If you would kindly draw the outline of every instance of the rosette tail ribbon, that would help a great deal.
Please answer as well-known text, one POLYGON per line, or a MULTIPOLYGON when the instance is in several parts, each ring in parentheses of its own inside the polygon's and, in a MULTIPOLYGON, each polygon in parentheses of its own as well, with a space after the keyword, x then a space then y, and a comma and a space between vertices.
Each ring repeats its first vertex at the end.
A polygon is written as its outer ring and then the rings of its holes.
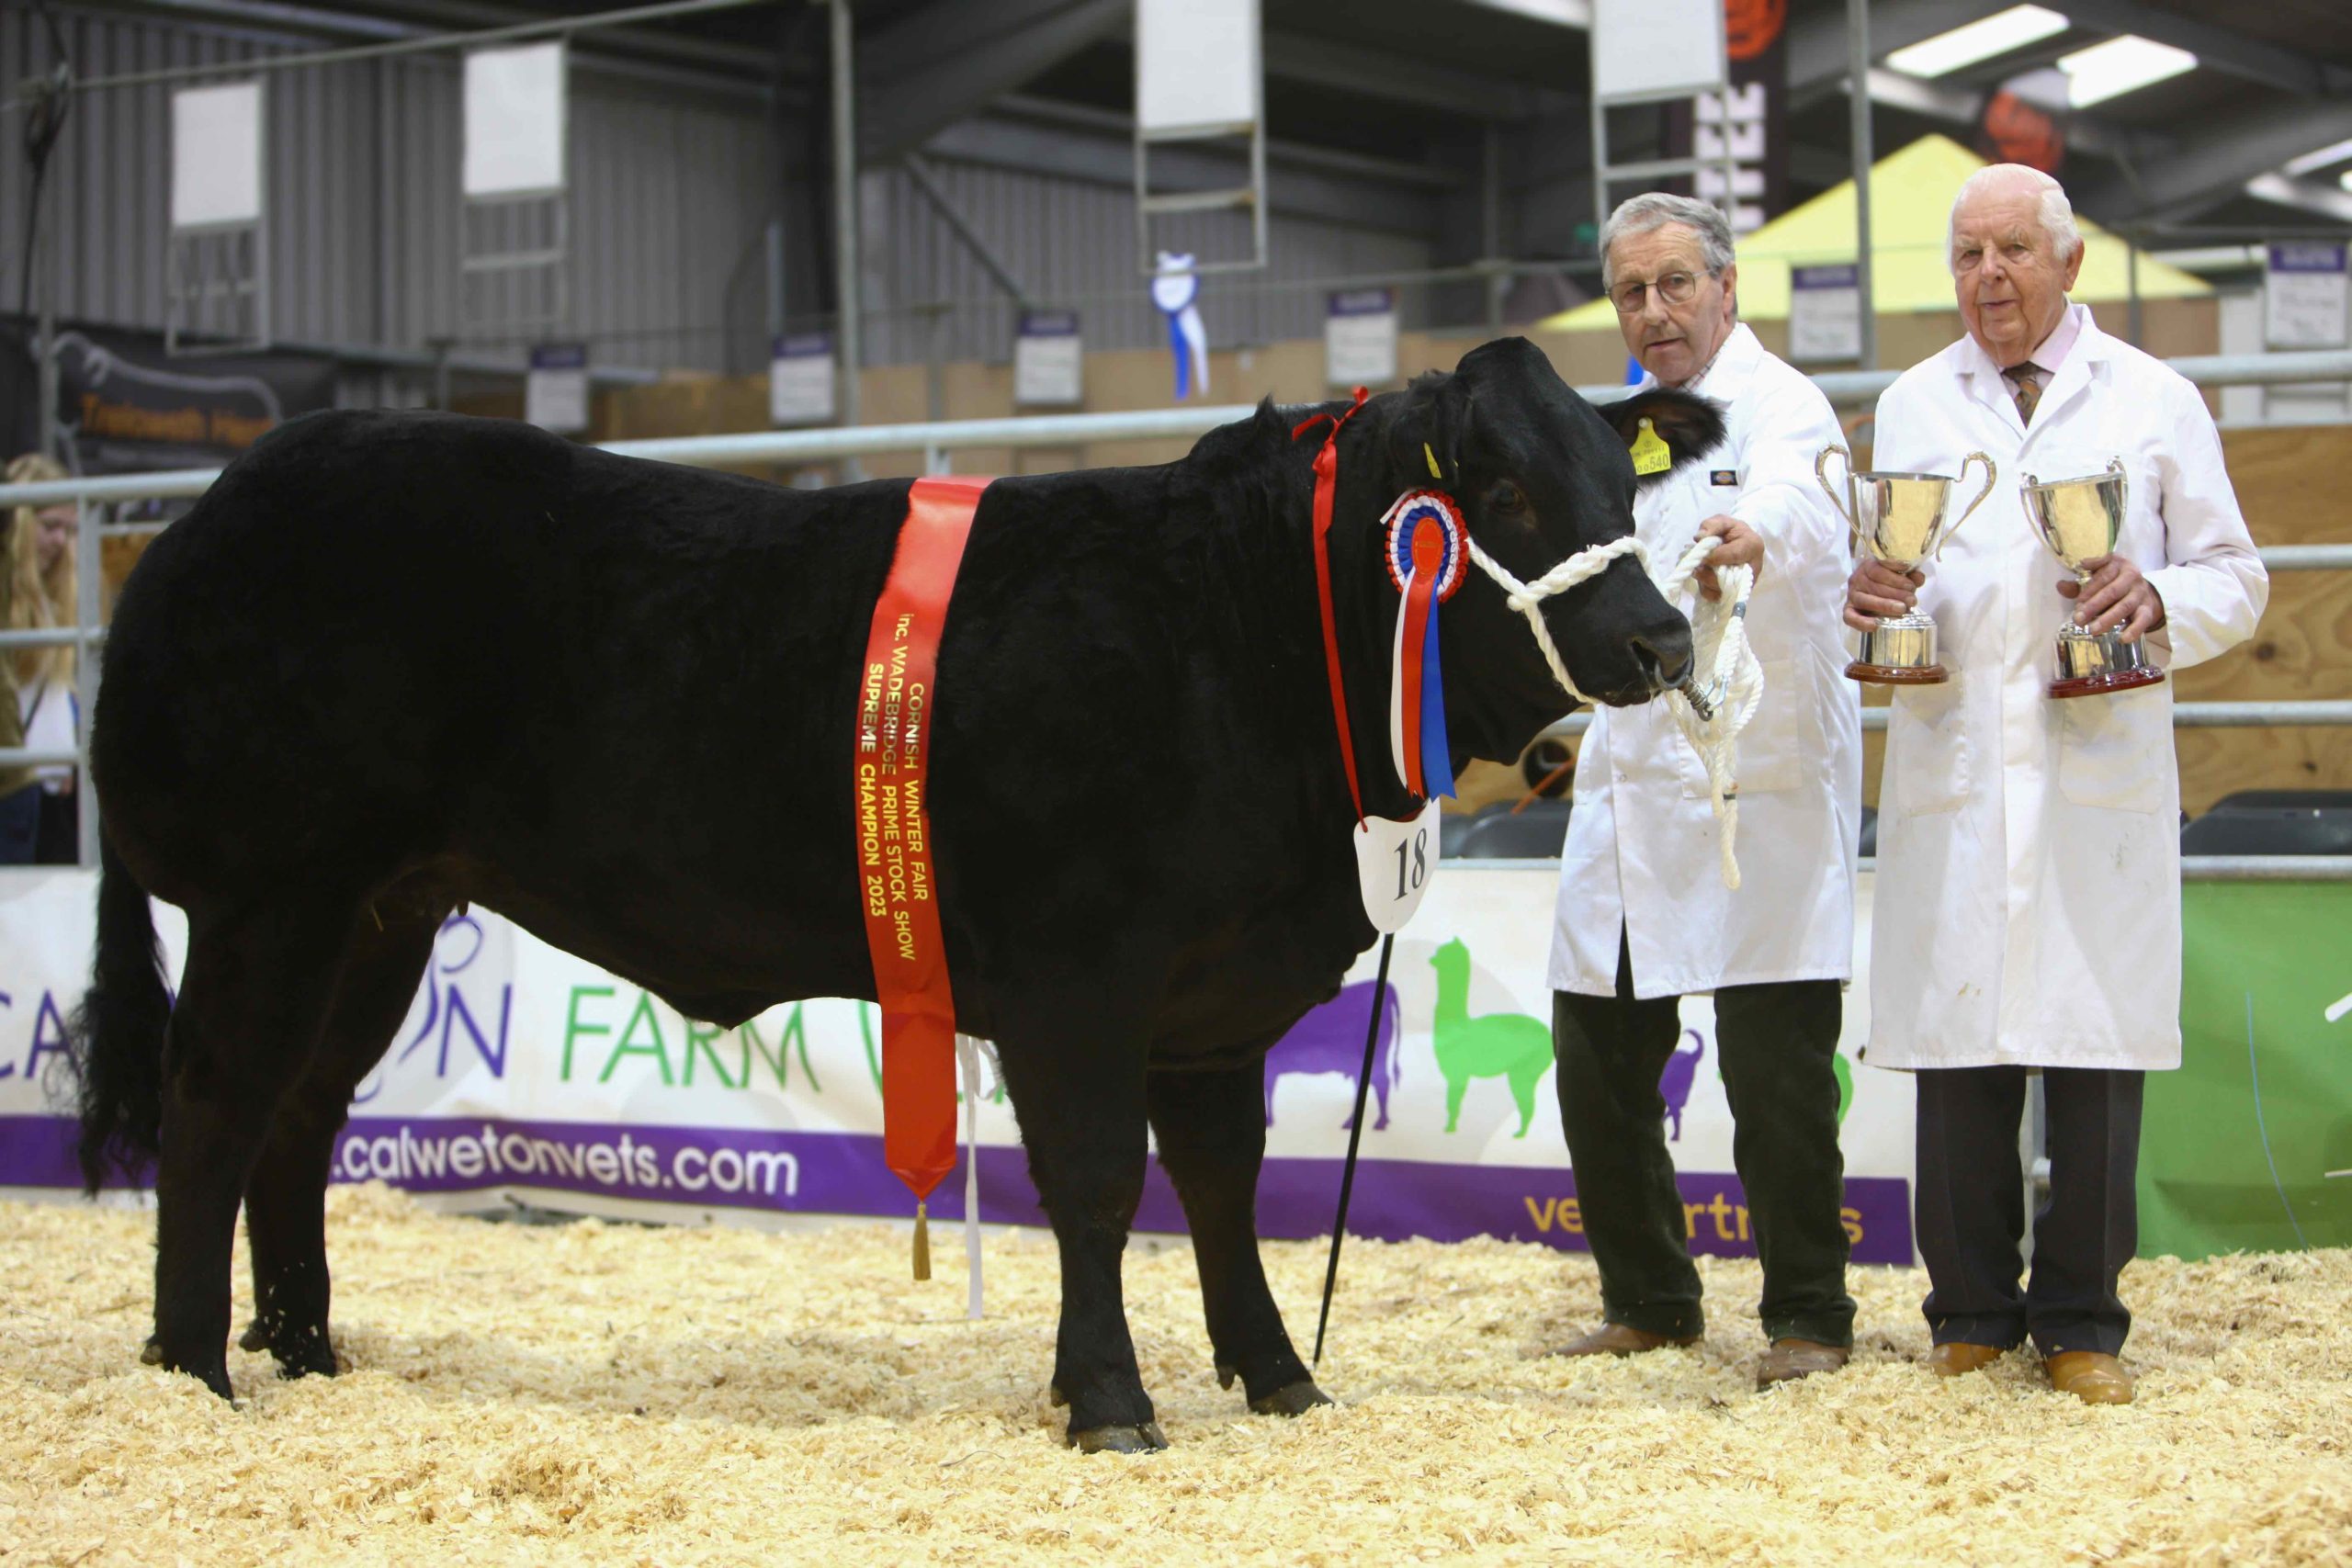
POLYGON ((1385 558, 1392 579, 1402 595, 1392 658, 1390 711, 1391 754, 1397 774, 1411 794, 1423 799, 1454 795, 1452 761, 1445 720, 1439 606, 1459 588, 1467 558, 1467 531, 1453 499, 1440 491, 1416 491, 1400 497, 1384 519, 1386 534, 1385 558))

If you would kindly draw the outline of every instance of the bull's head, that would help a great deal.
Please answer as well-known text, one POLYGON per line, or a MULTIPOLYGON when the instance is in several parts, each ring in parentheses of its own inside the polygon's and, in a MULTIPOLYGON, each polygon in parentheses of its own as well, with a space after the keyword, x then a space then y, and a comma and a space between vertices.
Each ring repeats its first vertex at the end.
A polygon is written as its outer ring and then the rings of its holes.
MULTIPOLYGON (((1428 373, 1385 404, 1381 449, 1388 491, 1436 487, 1452 494, 1483 551, 1519 578, 1531 582, 1579 551, 1631 534, 1636 488, 1661 479, 1667 469, 1638 477, 1627 449, 1646 421, 1678 466, 1695 459, 1720 440, 1724 427, 1716 404, 1681 392, 1654 389, 1598 409, 1569 389, 1540 350, 1521 337, 1489 342, 1465 355, 1453 373, 1428 373)), ((1497 760, 1513 758, 1539 728, 1571 707, 1523 617, 1509 608, 1503 589, 1474 569, 1440 620, 1449 728, 1455 749, 1497 760)), ((1582 691, 1614 706, 1644 702, 1683 679, 1692 651, 1689 624, 1657 591, 1638 559, 1622 555, 1590 580, 1543 602, 1540 612, 1571 677, 1582 691)))

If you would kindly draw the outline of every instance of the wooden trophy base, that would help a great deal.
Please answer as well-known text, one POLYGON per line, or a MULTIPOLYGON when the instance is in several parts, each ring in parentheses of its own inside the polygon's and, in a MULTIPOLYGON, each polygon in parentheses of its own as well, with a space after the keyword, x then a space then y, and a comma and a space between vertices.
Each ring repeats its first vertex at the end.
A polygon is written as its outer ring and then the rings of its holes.
POLYGON ((1873 684, 1904 685, 1941 683, 1949 680, 1948 672, 1939 663, 1922 667, 1883 665, 1855 660, 1845 668, 1844 675, 1859 682, 1873 684))
POLYGON ((2145 667, 2135 669, 2102 672, 2052 680, 2048 688, 2048 695, 2055 700, 2116 693, 2159 683, 2165 679, 2165 672, 2159 668, 2145 667))

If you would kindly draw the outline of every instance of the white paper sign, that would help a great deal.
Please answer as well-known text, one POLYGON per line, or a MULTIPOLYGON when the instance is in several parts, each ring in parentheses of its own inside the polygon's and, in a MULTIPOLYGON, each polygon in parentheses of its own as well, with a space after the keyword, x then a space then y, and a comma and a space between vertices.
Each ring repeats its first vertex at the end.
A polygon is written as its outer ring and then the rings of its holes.
POLYGON ((1789 338, 1791 360, 1798 363, 1858 359, 1860 352, 1860 310, 1857 265, 1792 266, 1789 338))
POLYGON ((1678 96, 1721 90, 1727 83, 1724 5, 1721 0, 1592 0, 1592 83, 1594 94, 1606 98, 1642 96, 1678 96))
POLYGON ((566 97, 564 46, 559 42, 472 51, 464 58, 465 145, 462 170, 462 194, 473 197, 551 194, 565 188, 566 97))
POLYGON ((786 335, 774 340, 771 366, 771 423, 779 425, 829 423, 837 417, 837 377, 832 337, 829 332, 786 335))
POLYGON ((172 96, 173 131, 171 210, 173 229, 183 231, 258 221, 263 213, 263 96, 258 82, 178 91, 172 96))
POLYGON ((1397 379, 1397 321, 1394 291, 1385 288, 1338 292, 1329 296, 1326 328, 1327 379, 1333 387, 1384 386, 1397 379))
POLYGON ((1428 801, 1414 818, 1401 821, 1376 816, 1369 817, 1353 830, 1361 891, 1366 914, 1377 931, 1391 934, 1404 928, 1418 908, 1438 868, 1439 814, 1435 801, 1428 801))
POLYGON ((1143 132, 1250 125, 1258 119, 1261 92, 1259 0, 1137 0, 1136 25, 1136 122, 1143 132))
POLYGON ((2276 349, 2342 348, 2346 345, 2347 305, 2346 246, 2335 243, 2273 243, 2267 247, 2265 297, 2265 329, 2267 346, 2276 349))
POLYGON ((1021 315, 1014 358, 1014 400, 1017 406, 1071 406, 1082 402, 1082 341, 1076 311, 1026 311, 1021 315))
POLYGON ((558 344, 533 348, 526 388, 526 421, 560 435, 577 434, 588 429, 590 399, 586 345, 582 344, 558 344))

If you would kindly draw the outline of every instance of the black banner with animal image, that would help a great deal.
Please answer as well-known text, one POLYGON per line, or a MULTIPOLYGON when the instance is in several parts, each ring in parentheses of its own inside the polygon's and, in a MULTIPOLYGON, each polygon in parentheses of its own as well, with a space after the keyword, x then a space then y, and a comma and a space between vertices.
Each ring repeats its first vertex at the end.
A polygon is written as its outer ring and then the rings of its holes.
POLYGON ((1744 234, 1781 215, 1789 207, 1787 108, 1786 0, 1725 0, 1725 41, 1730 86, 1717 104, 1676 103, 1663 109, 1663 152, 1667 157, 1721 159, 1727 153, 1736 166, 1735 197, 1726 199, 1719 169, 1711 166, 1693 180, 1684 176, 1660 182, 1668 189, 1698 196, 1731 211, 1735 233, 1744 234))
MULTIPOLYGON (((334 404, 336 371, 334 362, 322 356, 268 352, 172 356, 158 332, 62 322, 57 333, 57 415, 70 468, 84 474, 215 467, 232 459, 283 420, 334 404)), ((12 453, 33 449, 39 435, 39 375, 35 329, 21 317, 0 320, 0 418, 12 453)))

